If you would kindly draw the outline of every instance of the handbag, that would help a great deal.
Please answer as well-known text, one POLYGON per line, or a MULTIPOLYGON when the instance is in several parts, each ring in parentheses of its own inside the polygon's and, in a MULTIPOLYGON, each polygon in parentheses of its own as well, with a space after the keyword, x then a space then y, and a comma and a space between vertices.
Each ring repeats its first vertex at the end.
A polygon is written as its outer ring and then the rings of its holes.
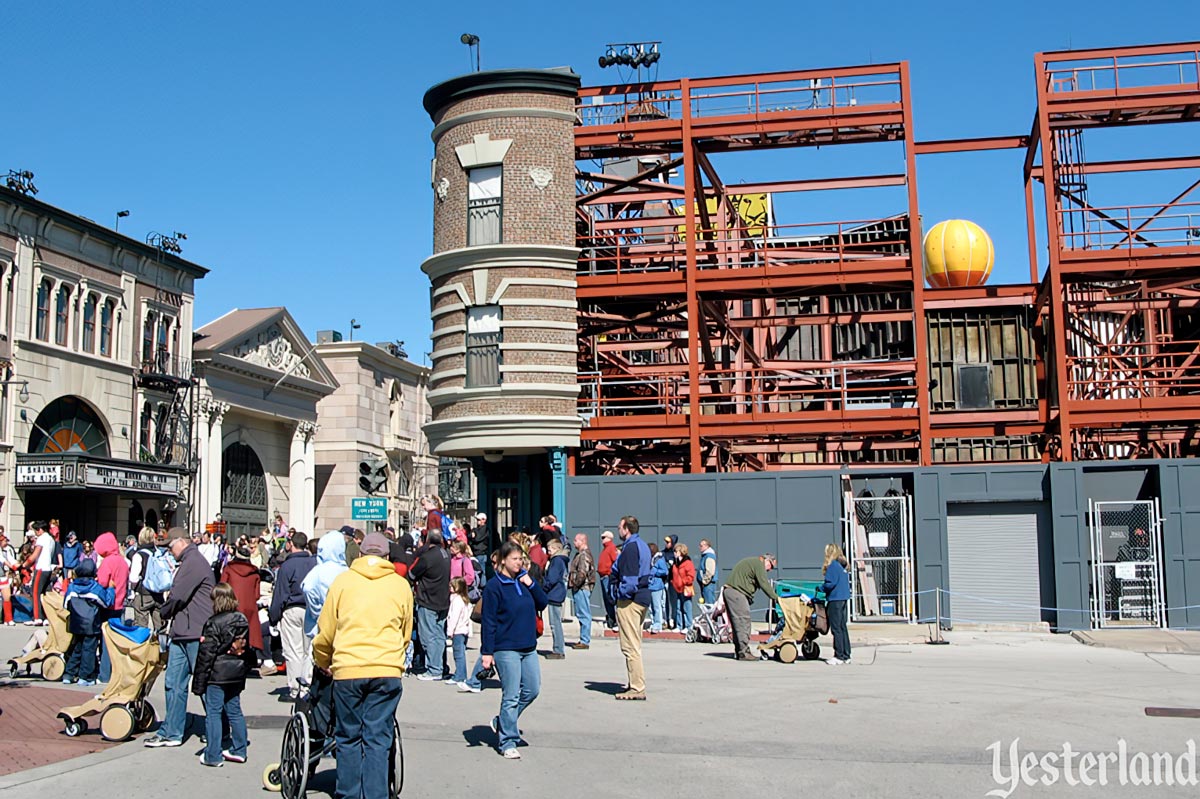
POLYGON ((481 596, 474 604, 471 613, 470 618, 473 623, 482 623, 483 600, 481 596))
POLYGON ((691 585, 686 585, 683 590, 682 595, 687 598, 690 598, 694 596, 694 587, 691 585))
POLYGON ((477 603, 481 601, 482 593, 477 584, 468 585, 467 592, 468 600, 472 603, 477 603))

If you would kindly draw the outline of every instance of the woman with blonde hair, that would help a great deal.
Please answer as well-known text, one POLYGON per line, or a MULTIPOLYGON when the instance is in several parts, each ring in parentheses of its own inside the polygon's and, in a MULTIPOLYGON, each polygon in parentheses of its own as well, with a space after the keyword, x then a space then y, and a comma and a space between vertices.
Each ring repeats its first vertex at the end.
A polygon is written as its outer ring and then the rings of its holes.
POLYGON ((849 665, 851 654, 847 627, 848 619, 848 602, 851 597, 848 575, 846 569, 847 561, 840 547, 835 543, 825 545, 823 571, 825 580, 822 589, 826 595, 827 611, 830 631, 834 641, 834 657, 827 661, 829 666, 849 665))

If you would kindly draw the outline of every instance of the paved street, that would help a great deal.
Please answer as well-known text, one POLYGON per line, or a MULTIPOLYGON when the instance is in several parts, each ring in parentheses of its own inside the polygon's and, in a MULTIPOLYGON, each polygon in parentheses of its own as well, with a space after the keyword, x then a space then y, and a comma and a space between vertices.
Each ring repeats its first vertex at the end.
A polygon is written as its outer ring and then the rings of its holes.
MULTIPOLYGON (((724 648, 666 642, 649 642, 645 648, 650 698, 646 703, 617 703, 608 696, 624 679, 617 642, 604 640, 562 662, 543 662, 543 694, 521 722, 528 745, 522 762, 506 762, 494 753, 488 722, 498 706, 499 690, 468 696, 440 684, 407 680, 399 714, 405 739, 408 796, 562 797, 761 796, 981 797, 994 788, 990 744, 1019 737, 1022 752, 1061 751, 1065 741, 1078 751, 1112 752, 1123 737, 1131 751, 1180 753, 1196 733, 1195 720, 1146 717, 1146 706, 1200 707, 1200 657, 1183 654, 1153 654, 1086 646, 1065 635, 955 632, 951 646, 931 647, 916 643, 857 648, 854 667, 831 668, 819 663, 733 663, 724 648)), ((262 767, 276 758, 287 705, 267 694, 283 680, 252 681, 242 700, 252 722, 249 764, 206 771, 196 761, 200 742, 192 737, 180 749, 148 750, 135 742, 46 767, 0 776, 0 792, 16 787, 10 796, 95 794, 98 785, 122 784, 124 797, 208 798, 225 791, 234 796, 259 795, 262 767)), ((1195 795, 1195 789, 1112 787, 1092 790, 1106 796, 1195 795)), ((1060 785, 1017 788, 1012 796, 1075 796, 1088 790, 1060 785)), ((27 632, 0 629, 0 655, 12 653, 27 632)), ((332 761, 317 775, 313 797, 332 791, 332 761)), ((155 705, 163 708, 159 685, 155 705)))

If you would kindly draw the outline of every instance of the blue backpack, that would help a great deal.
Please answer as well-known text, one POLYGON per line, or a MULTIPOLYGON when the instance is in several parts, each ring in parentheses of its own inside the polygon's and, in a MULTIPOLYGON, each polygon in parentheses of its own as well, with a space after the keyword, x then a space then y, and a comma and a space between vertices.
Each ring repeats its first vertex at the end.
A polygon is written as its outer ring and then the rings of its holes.
POLYGON ((144 589, 152 593, 163 593, 169 590, 173 584, 174 570, 171 562, 172 558, 166 551, 156 549, 150 556, 145 565, 145 572, 142 578, 141 584, 144 589))
POLYGON ((441 518, 441 528, 443 540, 448 543, 456 538, 453 530, 453 524, 451 518, 443 511, 439 511, 441 518))

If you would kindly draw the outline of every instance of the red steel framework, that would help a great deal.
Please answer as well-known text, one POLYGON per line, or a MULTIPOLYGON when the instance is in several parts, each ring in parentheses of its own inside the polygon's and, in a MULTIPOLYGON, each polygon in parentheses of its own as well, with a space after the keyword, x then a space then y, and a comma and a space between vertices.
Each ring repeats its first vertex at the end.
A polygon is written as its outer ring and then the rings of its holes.
POLYGON ((1088 174, 1197 168, 1200 157, 1085 163, 1082 132, 1087 128, 1194 120, 1200 99, 1200 47, 1186 44, 1037 55, 1038 109, 1030 135, 915 143, 907 63, 585 88, 580 91, 576 126, 580 409, 587 422, 571 468, 582 473, 754 470, 854 464, 1126 457, 1191 454, 1200 413, 1200 319, 1193 311, 1200 296, 1200 209, 1184 201, 1199 183, 1155 208, 1088 204, 1088 174), (923 279, 915 156, 1023 147, 1031 284, 926 290, 923 279), (897 174, 790 179, 727 187, 713 164, 718 155, 756 150, 842 145, 875 146, 899 142, 904 168, 897 174), (777 224, 770 200, 792 192, 901 187, 903 199, 888 218, 777 224), (991 363, 992 376, 1018 387, 992 389, 1007 400, 969 411, 945 396, 962 353, 943 354, 946 341, 972 341, 984 351, 989 340, 1010 354, 991 363), (1039 281, 1034 183, 1044 183, 1049 260, 1039 281))

